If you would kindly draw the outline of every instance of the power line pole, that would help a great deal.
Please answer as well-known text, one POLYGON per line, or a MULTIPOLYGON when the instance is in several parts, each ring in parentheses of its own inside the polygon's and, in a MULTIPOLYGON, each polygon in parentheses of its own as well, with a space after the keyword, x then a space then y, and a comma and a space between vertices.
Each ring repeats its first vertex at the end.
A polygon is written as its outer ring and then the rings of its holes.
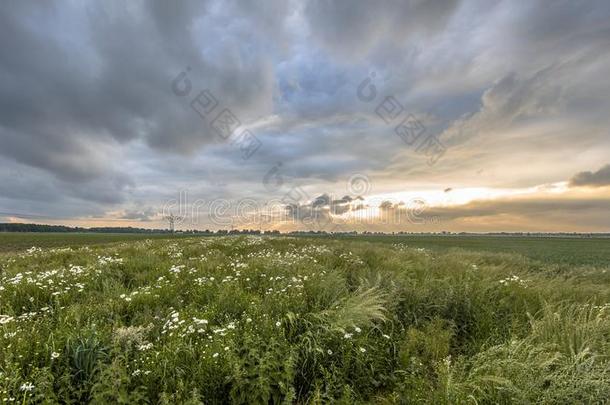
POLYGON ((166 216, 167 221, 168 219, 170 231, 172 233, 174 233, 175 229, 175 219, 176 217, 172 214, 174 213, 170 213, 170 215, 166 216))

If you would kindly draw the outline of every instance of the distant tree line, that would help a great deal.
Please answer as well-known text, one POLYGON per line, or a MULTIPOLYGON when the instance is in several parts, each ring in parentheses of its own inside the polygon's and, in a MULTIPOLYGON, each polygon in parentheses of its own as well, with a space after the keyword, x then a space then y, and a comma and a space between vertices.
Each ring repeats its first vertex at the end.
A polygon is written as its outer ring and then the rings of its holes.
POLYGON ((0 223, 0 232, 50 232, 59 233, 63 232, 94 233, 159 233, 170 232, 166 230, 154 229, 148 229, 129 227, 95 227, 91 228, 75 227, 60 225, 30 224, 22 223, 0 223))
MULTIPOLYGON (((410 232, 402 231, 398 232, 342 231, 329 232, 325 231, 294 231, 282 233, 278 230, 233 229, 229 230, 196 230, 179 230, 174 233, 181 234, 216 235, 278 235, 282 234, 298 236, 317 235, 343 235, 347 236, 364 235, 386 236, 415 235, 460 236, 505 236, 556 237, 609 237, 610 233, 587 233, 565 232, 553 233, 531 232, 503 232, 487 233, 449 232, 445 231, 437 232, 410 232)), ((131 227, 97 227, 89 228, 55 225, 12 223, 0 223, 0 232, 20 232, 89 233, 129 233, 152 234, 163 234, 172 233, 169 229, 150 229, 131 227)))
MULTIPOLYGON (((155 234, 172 233, 167 229, 150 229, 131 227, 94 227, 90 228, 65 226, 61 225, 29 224, 23 223, 0 223, 0 232, 38 232, 69 233, 134 233, 155 234)), ((198 234, 217 235, 250 234, 254 235, 265 234, 272 234, 279 235, 280 231, 277 230, 265 231, 249 229, 234 229, 230 230, 219 230, 215 231, 209 230, 180 230, 173 233, 182 234, 198 234)))

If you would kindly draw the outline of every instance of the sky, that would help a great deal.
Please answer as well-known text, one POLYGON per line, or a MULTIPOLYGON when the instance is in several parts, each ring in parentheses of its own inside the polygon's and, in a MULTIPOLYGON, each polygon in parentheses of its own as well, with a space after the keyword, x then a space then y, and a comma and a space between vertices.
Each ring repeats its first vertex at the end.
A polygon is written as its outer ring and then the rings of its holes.
POLYGON ((10 1, 0 11, 0 221, 93 226, 129 226, 166 229, 171 214, 178 229, 253 229, 412 232, 462 231, 469 232, 610 232, 610 5, 609 1, 386 0, 232 1, 69 1, 10 1))

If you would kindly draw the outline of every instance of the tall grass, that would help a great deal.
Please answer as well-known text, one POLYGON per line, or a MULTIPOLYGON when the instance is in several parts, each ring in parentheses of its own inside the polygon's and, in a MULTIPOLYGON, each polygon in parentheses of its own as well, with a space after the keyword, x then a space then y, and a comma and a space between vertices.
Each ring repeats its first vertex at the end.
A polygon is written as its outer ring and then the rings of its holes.
POLYGON ((179 241, 142 241, 75 249, 55 249, 0 255, 0 403, 413 403, 451 404, 456 403, 601 403, 610 397, 610 275, 606 268, 562 266, 534 262, 517 255, 455 251, 442 252, 404 246, 342 240, 255 237, 187 238, 179 241))

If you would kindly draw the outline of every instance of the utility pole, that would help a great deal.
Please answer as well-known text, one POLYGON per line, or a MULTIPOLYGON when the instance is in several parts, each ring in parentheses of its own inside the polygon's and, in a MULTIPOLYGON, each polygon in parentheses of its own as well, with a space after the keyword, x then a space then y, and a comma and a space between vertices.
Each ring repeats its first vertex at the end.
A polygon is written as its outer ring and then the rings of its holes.
POLYGON ((173 233, 174 233, 175 229, 175 217, 172 212, 165 218, 168 220, 169 224, 170 232, 173 233))

